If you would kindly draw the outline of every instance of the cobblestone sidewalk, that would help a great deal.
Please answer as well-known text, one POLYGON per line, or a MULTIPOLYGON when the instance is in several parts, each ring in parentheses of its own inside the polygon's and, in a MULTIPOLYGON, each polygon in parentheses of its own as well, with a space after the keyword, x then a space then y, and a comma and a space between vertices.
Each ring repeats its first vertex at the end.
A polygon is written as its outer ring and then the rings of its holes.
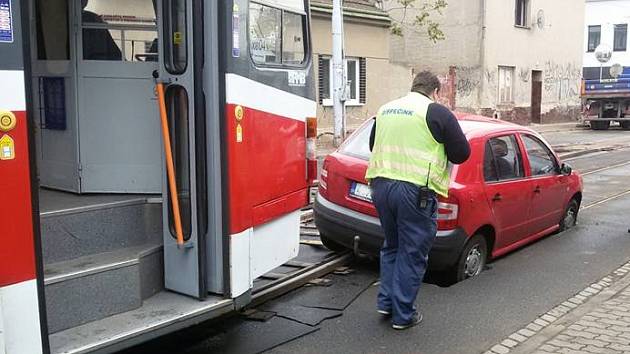
POLYGON ((566 354, 581 353, 587 354, 594 353, 630 353, 630 262, 629 262, 598 282, 591 285, 562 304, 553 309, 491 348, 485 354, 518 354, 533 353, 537 354, 560 353, 566 354))
POLYGON ((619 296, 612 300, 607 301, 583 317, 537 349, 536 353, 630 353, 630 289, 626 288, 619 296))

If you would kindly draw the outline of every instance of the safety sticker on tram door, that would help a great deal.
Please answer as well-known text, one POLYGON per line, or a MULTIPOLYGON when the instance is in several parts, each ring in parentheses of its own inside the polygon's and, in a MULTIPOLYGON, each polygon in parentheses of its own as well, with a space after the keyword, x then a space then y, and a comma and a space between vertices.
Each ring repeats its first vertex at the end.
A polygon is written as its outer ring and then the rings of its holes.
POLYGON ((232 27, 232 56, 236 58, 240 57, 240 19, 239 8, 236 2, 233 6, 232 27))
POLYGON ((0 43, 13 43, 14 40, 13 29, 11 10, 11 5, 10 0, 0 0, 0 43))
POLYGON ((11 160, 15 159, 15 150, 14 141, 9 135, 5 134, 0 139, 0 160, 11 160))

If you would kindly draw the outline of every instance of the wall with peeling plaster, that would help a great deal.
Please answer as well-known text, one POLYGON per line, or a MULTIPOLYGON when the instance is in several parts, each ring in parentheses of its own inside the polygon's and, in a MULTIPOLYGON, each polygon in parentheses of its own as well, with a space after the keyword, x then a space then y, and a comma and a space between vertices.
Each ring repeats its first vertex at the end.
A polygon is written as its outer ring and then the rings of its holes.
MULTIPOLYGON (((530 0, 530 17, 525 28, 514 27, 515 0, 449 0, 449 7, 439 20, 447 40, 435 44, 431 43, 423 33, 409 31, 402 37, 393 36, 391 40, 391 60, 410 65, 415 70, 430 69, 440 76, 442 81, 449 77, 449 69, 455 67, 454 86, 456 110, 499 116, 506 119, 528 124, 531 104, 532 70, 542 71, 542 106, 543 122, 576 119, 580 103, 579 96, 583 50, 584 0, 530 0), (498 66, 515 66, 513 102, 506 104, 498 104, 498 66), (536 22, 539 12, 544 16, 544 23, 540 27, 536 22)), ((400 19, 403 14, 400 10, 391 10, 390 15, 395 19, 400 19)), ((389 0, 384 3, 395 9, 395 0, 389 0)), ((408 12, 403 16, 414 16, 413 11, 408 12)))
POLYGON ((583 32, 585 4, 583 0, 530 0, 530 17, 526 28, 514 27, 514 1, 487 0, 484 72, 484 89, 479 103, 482 108, 497 108, 498 78, 498 66, 515 66, 514 85, 514 102, 502 109, 525 108, 531 106, 532 70, 542 71, 542 103, 543 123, 546 113, 553 111, 554 120, 558 120, 557 111, 566 110, 568 119, 573 118, 574 108, 580 105, 579 95, 580 91, 583 43, 583 32), (537 22, 540 13, 545 21, 539 26, 537 22))

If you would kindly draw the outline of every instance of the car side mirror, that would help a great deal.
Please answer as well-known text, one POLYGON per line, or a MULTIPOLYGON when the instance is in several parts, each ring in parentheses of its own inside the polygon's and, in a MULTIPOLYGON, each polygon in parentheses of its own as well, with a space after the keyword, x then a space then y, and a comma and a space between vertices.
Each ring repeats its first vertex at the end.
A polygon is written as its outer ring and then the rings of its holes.
POLYGON ((564 163, 562 163, 562 165, 560 169, 561 174, 567 176, 571 175, 572 171, 572 167, 568 164, 564 163))

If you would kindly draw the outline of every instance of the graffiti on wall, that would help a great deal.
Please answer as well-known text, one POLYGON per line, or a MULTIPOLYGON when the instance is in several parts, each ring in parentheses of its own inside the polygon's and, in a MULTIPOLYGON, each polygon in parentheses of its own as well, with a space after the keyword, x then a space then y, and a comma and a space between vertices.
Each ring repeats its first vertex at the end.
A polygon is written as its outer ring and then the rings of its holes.
POLYGON ((521 68, 518 73, 519 77, 522 82, 528 83, 530 80, 531 74, 531 70, 528 68, 521 68))
POLYGON ((581 68, 571 63, 556 63, 551 61, 547 61, 543 70, 543 87, 546 92, 551 95, 557 95, 558 100, 563 101, 569 99, 577 98, 579 95, 579 88, 581 76, 581 68))
POLYGON ((479 67, 457 67, 457 73, 456 88, 457 96, 464 98, 472 95, 476 91, 480 84, 479 71, 479 67))

